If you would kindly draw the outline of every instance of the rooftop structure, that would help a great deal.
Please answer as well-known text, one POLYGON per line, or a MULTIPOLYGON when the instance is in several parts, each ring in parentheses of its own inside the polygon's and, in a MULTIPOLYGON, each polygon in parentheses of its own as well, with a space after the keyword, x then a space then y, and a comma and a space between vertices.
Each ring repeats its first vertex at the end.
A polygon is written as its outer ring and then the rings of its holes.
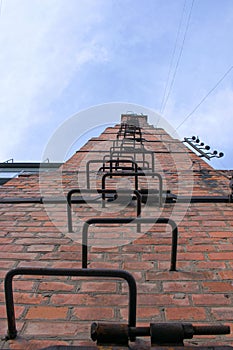
MULTIPOLYGON (((199 335, 185 341, 186 345, 233 345, 233 253, 232 191, 230 187, 230 174, 217 171, 179 140, 172 138, 165 130, 149 125, 149 116, 123 114, 120 123, 106 130, 97 138, 92 138, 66 162, 57 169, 12 179, 0 187, 0 264, 1 268, 0 301, 0 329, 2 340, 9 330, 7 322, 4 278, 9 271, 17 268, 13 281, 13 294, 18 335, 1 341, 2 349, 40 349, 59 346, 96 346, 90 336, 91 322, 108 322, 120 324, 129 324, 128 287, 124 279, 89 272, 90 276, 75 274, 74 269, 86 270, 97 269, 124 270, 131 274, 137 285, 136 325, 146 327, 151 323, 172 322, 190 323, 195 326, 229 325, 232 333, 206 336, 199 335), (69 273, 60 276, 58 272, 49 276, 45 269, 71 269, 69 273), (70 204, 67 208, 67 193, 70 204)), ((150 350, 150 338, 144 336, 135 342, 150 350)))

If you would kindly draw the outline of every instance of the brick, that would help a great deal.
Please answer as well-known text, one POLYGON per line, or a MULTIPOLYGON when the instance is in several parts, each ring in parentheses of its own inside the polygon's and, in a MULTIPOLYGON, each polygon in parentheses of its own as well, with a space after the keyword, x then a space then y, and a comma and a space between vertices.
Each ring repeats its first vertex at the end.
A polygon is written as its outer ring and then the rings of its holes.
POLYGON ((69 344, 68 342, 57 340, 41 340, 43 339, 38 340, 28 339, 30 340, 19 338, 17 338, 13 341, 9 341, 10 345, 10 349, 15 350, 40 350, 48 347, 61 346, 68 346, 69 344))
POLYGON ((217 249, 214 245, 200 244, 199 245, 187 246, 187 251, 190 252, 213 252, 217 251, 217 249))
POLYGON ((43 252, 43 251, 47 252, 47 251, 49 252, 54 250, 55 246, 53 245, 47 245, 43 244, 42 246, 42 244, 40 245, 34 244, 36 245, 29 246, 27 249, 28 252, 36 252, 40 251, 43 252))
POLYGON ((117 262, 111 262, 95 261, 91 261, 91 256, 90 258, 90 262, 88 266, 90 268, 98 268, 102 269, 100 268, 115 269, 119 269, 119 263, 117 262))
POLYGON ((157 261, 166 260, 170 260, 170 252, 168 251, 165 253, 154 253, 146 254, 142 254, 142 260, 146 261, 150 260, 148 261, 157 261))
POLYGON ((228 292, 232 292, 233 290, 233 284, 230 282, 225 282, 218 281, 214 282, 203 282, 203 286, 204 290, 207 290, 211 292, 222 292, 220 293, 228 292))
MULTIPOLYGON (((150 293, 148 294, 154 293, 158 293, 160 290, 160 285, 154 282, 153 283, 147 282, 149 283, 138 283, 137 289, 138 293, 150 293)), ((128 287, 125 285, 124 284, 123 291, 123 292, 127 292, 128 291, 128 287)))
POLYGON ((124 258, 123 260, 122 257, 122 252, 118 253, 107 253, 106 256, 106 260, 109 261, 115 261, 122 262, 124 260, 124 262, 136 262, 140 260, 140 254, 138 253, 124 253, 124 258))
POLYGON ((25 333, 23 333, 27 336, 32 336, 36 338, 38 336, 46 336, 50 337, 59 335, 59 339, 60 338, 67 336, 73 336, 73 337, 79 333, 83 332, 88 331, 88 326, 90 325, 82 325, 76 322, 67 321, 60 322, 56 321, 48 322, 31 321, 26 324, 25 333))
POLYGON ((17 252, 1 252, 1 258, 7 260, 35 260, 37 256, 37 254, 24 252, 21 253, 17 252))
POLYGON ((210 226, 214 228, 216 231, 216 227, 226 227, 226 222, 223 220, 214 221, 216 220, 211 220, 209 221, 202 221, 203 226, 210 226))
POLYGON ((25 317, 27 319, 55 319, 53 320, 61 319, 65 319, 67 315, 68 311, 68 308, 66 307, 60 307, 42 306, 33 306, 35 307, 30 307, 25 317))
POLYGON ((96 292, 111 293, 115 293, 116 291, 117 284, 113 282, 89 282, 83 281, 81 287, 81 292, 96 292))
POLYGON ((178 307, 180 308, 173 307, 170 308, 165 308, 166 319, 171 321, 174 320, 191 321, 195 321, 206 320, 206 316, 205 309, 201 307, 178 307))
POLYGON ((12 238, 4 237, 0 237, 0 247, 4 245, 8 245, 13 242, 13 239, 12 238))
POLYGON ((219 275, 221 279, 228 279, 233 280, 233 271, 231 270, 226 270, 218 272, 218 276, 219 275))
POLYGON ((204 260, 205 258, 204 254, 202 253, 194 253, 189 252, 185 253, 178 253, 178 260, 204 260))
POLYGON ((163 291, 166 292, 185 292, 183 293, 192 292, 196 292, 200 291, 200 288, 199 283, 195 282, 179 282, 173 281, 175 282, 163 282, 163 291))
POLYGON ((9 269, 14 267, 15 263, 15 261, 3 260, 1 258, 1 254, 0 256, 0 263, 1 269, 9 269))
POLYGON ((40 257, 41 260, 62 260, 60 261, 67 260, 72 260, 76 261, 81 259, 81 251, 79 254, 75 252, 49 252, 40 257))
MULTIPOLYGON (((47 261, 40 261, 37 260, 33 261, 18 261, 17 266, 18 267, 31 267, 29 268, 34 267, 38 268, 41 267, 47 267, 49 266, 49 262, 47 261)), ((26 278, 26 276, 23 277, 26 278)), ((31 277, 32 276, 28 277, 31 278, 31 277)))
POLYGON ((40 282, 38 289, 40 291, 56 291, 54 292, 61 291, 70 291, 74 290, 75 286, 74 284, 65 283, 56 281, 51 281, 49 282, 40 282))
POLYGON ((225 294, 194 294, 192 297, 192 298, 194 305, 212 305, 210 306, 219 305, 224 305, 231 304, 231 299, 230 301, 229 295, 225 294))
POLYGON ((209 236, 215 238, 217 237, 222 238, 233 237, 233 232, 229 231, 211 231, 210 233, 209 231, 209 236))
POLYGON ((187 306, 190 304, 188 296, 184 293, 160 294, 151 294, 147 293, 149 294, 140 294, 138 295, 138 299, 139 305, 147 305, 151 306, 156 305, 163 305, 161 306, 168 305, 174 305, 187 306))
POLYGON ((195 263, 195 268, 199 270, 202 269, 210 270, 221 269, 225 269, 226 267, 226 266, 225 262, 221 261, 199 261, 195 263))
POLYGON ((124 262, 123 265, 123 269, 128 270, 146 270, 153 269, 154 265, 152 262, 148 262, 144 261, 146 262, 142 261, 144 262, 136 262, 138 263, 132 262, 124 262))
POLYGON ((82 320, 95 320, 95 319, 99 321, 100 320, 112 320, 114 317, 114 311, 112 308, 102 307, 89 307, 86 306, 82 307, 74 307, 73 312, 73 314, 77 319, 82 320))
POLYGON ((233 309, 232 307, 226 308, 228 307, 222 307, 220 308, 212 308, 211 311, 212 314, 216 320, 223 321, 233 321, 233 309))
MULTIPOLYGON (((42 244, 49 244, 53 245, 60 244, 69 244, 70 240, 67 238, 63 238, 55 239, 55 238, 51 236, 50 238, 45 238, 47 237, 41 238, 39 238, 37 237, 29 239, 30 238, 23 238, 16 240, 16 242, 14 243, 21 245, 30 245, 37 244, 35 245, 42 244)), ((38 233, 38 230, 34 231, 38 233)))
POLYGON ((25 305, 32 304, 40 304, 47 301, 47 297, 45 297, 41 295, 35 294, 23 293, 15 292, 14 295, 14 302, 20 304, 27 304, 25 305))
POLYGON ((126 295, 98 294, 94 295, 80 294, 71 294, 73 295, 67 294, 63 294, 57 293, 59 294, 54 294, 51 298, 51 302, 56 305, 87 305, 91 306, 96 305, 94 306, 103 305, 120 305, 124 306, 124 305, 128 304, 128 296, 126 295))
POLYGON ((183 280, 200 280, 213 279, 214 273, 209 271, 204 271, 200 272, 192 271, 184 272, 186 271, 161 271, 163 272, 157 271, 148 271, 146 274, 146 280, 152 281, 153 280, 166 280, 164 281, 174 280, 178 281, 183 280))
POLYGON ((21 280, 14 279, 13 282, 13 289, 14 291, 18 290, 23 291, 27 291, 32 292, 34 289, 35 285, 35 281, 21 280))
POLYGON ((122 249, 123 252, 135 252, 133 253, 142 252, 151 252, 152 248, 152 245, 145 245, 139 244, 141 245, 137 244, 139 245, 133 244, 128 244, 130 245, 123 246, 122 249))
POLYGON ((208 256, 210 260, 233 260, 233 253, 231 252, 216 252, 214 253, 209 253, 208 256))
MULTIPOLYGON (((139 307, 137 309, 137 319, 140 323, 140 320, 146 320, 151 321, 160 319, 160 310, 157 308, 139 307)), ((126 308, 122 308, 120 311, 121 318, 122 318, 125 320, 129 319, 128 318, 128 309, 126 308)))

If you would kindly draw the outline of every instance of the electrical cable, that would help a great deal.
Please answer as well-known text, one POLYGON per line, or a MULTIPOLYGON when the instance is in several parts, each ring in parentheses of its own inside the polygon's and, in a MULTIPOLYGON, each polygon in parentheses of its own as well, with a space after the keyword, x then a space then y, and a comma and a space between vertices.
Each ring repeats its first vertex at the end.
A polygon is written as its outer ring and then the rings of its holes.
POLYGON ((175 130, 176 131, 189 119, 192 115, 200 106, 207 98, 218 86, 225 78, 231 71, 233 68, 233 64, 224 74, 218 81, 214 86, 202 99, 196 106, 184 119, 178 126, 175 130))
POLYGON ((174 61, 174 59, 177 47, 178 41, 180 34, 181 28, 183 21, 185 11, 187 0, 185 0, 181 16, 179 23, 177 32, 176 36, 175 43, 172 54, 170 62, 168 74, 165 87, 163 96, 160 108, 160 113, 162 112, 165 99, 167 91, 168 85, 168 83, 170 80, 172 68, 174 61))
POLYGON ((192 2, 189 13, 188 18, 186 25, 186 26, 183 39, 181 46, 180 52, 177 60, 175 68, 171 82, 169 90, 161 112, 163 113, 165 109, 166 105, 171 93, 174 83, 177 72, 181 58, 183 52, 185 40, 186 40, 188 30, 190 22, 192 12, 195 0, 192 0, 192 2))

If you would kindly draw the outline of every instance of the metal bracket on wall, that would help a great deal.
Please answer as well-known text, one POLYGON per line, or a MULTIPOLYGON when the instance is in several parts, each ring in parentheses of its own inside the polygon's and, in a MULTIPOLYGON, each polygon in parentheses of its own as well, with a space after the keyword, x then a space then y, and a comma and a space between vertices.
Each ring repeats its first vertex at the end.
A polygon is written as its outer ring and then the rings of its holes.
POLYGON ((16 323, 15 314, 13 292, 13 277, 18 275, 53 276, 66 276, 89 277, 95 277, 100 278, 104 277, 113 279, 114 278, 119 278, 124 280, 128 283, 129 291, 128 319, 128 327, 136 327, 136 316, 137 294, 137 289, 136 282, 134 278, 131 274, 126 271, 122 270, 108 269, 79 269, 45 268, 17 268, 11 270, 6 274, 4 283, 6 308, 8 325, 8 331, 6 336, 6 340, 15 339, 17 335, 16 323))
MULTIPOLYGON (((141 215, 141 207, 142 197, 139 191, 137 190, 117 189, 119 190, 105 189, 95 189, 97 190, 91 189, 73 189, 68 192, 67 197, 67 212, 68 228, 68 232, 73 232, 72 215, 72 210, 71 205, 74 201, 73 199, 72 201, 72 196, 76 193, 83 194, 87 193, 88 194, 94 194, 98 193, 102 194, 96 198, 91 200, 90 198, 85 200, 81 196, 80 198, 75 200, 75 203, 82 203, 95 202, 100 199, 102 199, 102 207, 105 207, 105 202, 102 197, 102 196, 104 194, 110 194, 114 196, 113 198, 116 199, 118 195, 118 193, 124 195, 135 195, 137 200, 137 204, 136 213, 137 217, 141 215)), ((139 233, 140 231, 140 224, 138 224, 137 229, 139 233)))
POLYGON ((82 267, 87 269, 88 259, 88 230, 90 225, 97 224, 126 224, 130 223, 137 224, 149 223, 156 224, 167 224, 171 226, 172 230, 172 241, 171 254, 170 271, 176 271, 177 252, 178 236, 178 228, 176 224, 172 219, 166 218, 93 218, 86 221, 83 226, 82 237, 82 267))
MULTIPOLYGON (((131 177, 129 176, 135 177, 135 190, 138 190, 138 177, 145 176, 145 177, 149 176, 153 178, 156 177, 158 178, 159 182, 159 206, 162 206, 162 202, 163 186, 162 176, 159 173, 155 172, 148 172, 150 173, 144 172, 128 172, 120 173, 108 172, 110 173, 105 173, 102 177, 102 190, 105 190, 106 188, 106 178, 108 177, 112 178, 113 177, 131 177)), ((103 199, 105 199, 104 193, 103 195, 103 199)))
POLYGON ((199 138, 195 136, 190 137, 192 138, 187 138, 185 137, 183 142, 185 142, 188 144, 199 153, 199 157, 204 157, 208 160, 210 160, 212 158, 220 158, 224 156, 224 154, 223 152, 219 152, 215 150, 211 152, 206 152, 210 150, 210 146, 204 144, 204 142, 201 142, 199 138))

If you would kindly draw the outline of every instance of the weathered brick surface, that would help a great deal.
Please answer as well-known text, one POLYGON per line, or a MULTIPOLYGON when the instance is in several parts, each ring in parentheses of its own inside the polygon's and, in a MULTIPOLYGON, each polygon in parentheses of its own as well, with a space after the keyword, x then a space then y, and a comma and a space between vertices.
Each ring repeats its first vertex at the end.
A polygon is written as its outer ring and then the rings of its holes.
MULTIPOLYGON (((155 321, 190 321, 196 324, 221 323, 233 324, 233 255, 232 251, 233 233, 232 204, 228 203, 180 203, 176 205, 167 204, 160 208, 155 205, 142 205, 142 217, 172 217, 178 224, 179 231, 177 272, 169 272, 171 251, 171 229, 169 225, 142 226, 142 233, 137 233, 135 224, 127 225, 91 225, 89 232, 89 267, 126 269, 135 277, 138 287, 138 301, 137 318, 140 325, 155 321)), ((112 280, 65 277, 44 277, 22 276, 14 279, 14 298, 16 306, 17 326, 20 337, 13 341, 2 342, 3 347, 13 349, 36 349, 51 345, 67 345, 90 344, 89 330, 91 322, 95 320, 126 322, 128 315, 128 288, 126 283, 112 280)), ((102 208, 100 202, 72 206, 74 233, 68 234, 66 204, 0 204, 0 321, 1 337, 7 332, 3 279, 8 270, 15 267, 49 267, 70 268, 81 267, 81 234, 84 220, 94 217, 135 217, 136 206, 134 202, 124 207, 118 202, 107 203, 106 208, 102 208)), ((213 169, 177 140, 173 140, 164 130, 144 127, 143 134, 146 149, 155 151, 155 170, 162 173, 164 188, 178 195, 203 195, 229 195, 228 179, 221 173, 213 169)), ((37 197, 42 195, 51 198, 65 195, 72 188, 86 188, 86 162, 90 159, 102 159, 112 145, 120 125, 108 129, 97 138, 92 139, 56 172, 44 174, 40 185, 38 176, 20 177, 12 180, 0 187, 0 197, 37 197)), ((114 178, 106 180, 107 188, 116 188, 122 186, 133 187, 135 180, 128 178, 123 181, 114 178)), ((233 344, 233 334, 227 336, 209 337, 208 342, 228 345, 233 344)), ((92 187, 100 186, 101 176, 95 174, 101 164, 92 164, 90 178, 92 187)), ((159 188, 157 179, 139 178, 139 187, 159 188)), ((203 337, 195 338, 196 343, 208 343, 203 337)))

